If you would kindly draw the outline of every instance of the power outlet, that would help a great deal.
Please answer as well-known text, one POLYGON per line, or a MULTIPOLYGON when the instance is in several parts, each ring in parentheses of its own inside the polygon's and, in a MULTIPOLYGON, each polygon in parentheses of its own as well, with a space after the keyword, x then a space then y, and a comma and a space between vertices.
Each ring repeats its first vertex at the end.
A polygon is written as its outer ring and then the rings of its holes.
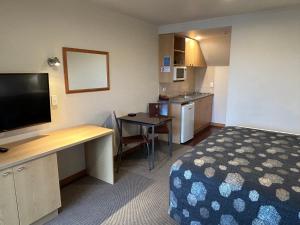
POLYGON ((51 98, 51 105, 55 107, 58 105, 58 100, 57 95, 52 95, 51 98))

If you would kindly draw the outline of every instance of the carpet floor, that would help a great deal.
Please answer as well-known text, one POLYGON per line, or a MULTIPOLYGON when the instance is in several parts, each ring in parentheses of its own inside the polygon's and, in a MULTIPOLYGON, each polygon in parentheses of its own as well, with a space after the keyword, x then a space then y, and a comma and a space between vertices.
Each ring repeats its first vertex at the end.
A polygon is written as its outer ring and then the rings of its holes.
POLYGON ((188 146, 174 145, 172 158, 168 158, 167 143, 161 142, 157 146, 155 168, 151 171, 148 170, 148 164, 143 150, 135 152, 124 158, 119 172, 116 176, 116 182, 113 186, 106 183, 90 177, 85 177, 70 185, 62 189, 62 209, 58 216, 53 220, 47 223, 47 225, 125 225, 173 225, 177 224, 168 216, 169 186, 169 175, 170 167, 175 160, 187 151, 192 148, 188 146))

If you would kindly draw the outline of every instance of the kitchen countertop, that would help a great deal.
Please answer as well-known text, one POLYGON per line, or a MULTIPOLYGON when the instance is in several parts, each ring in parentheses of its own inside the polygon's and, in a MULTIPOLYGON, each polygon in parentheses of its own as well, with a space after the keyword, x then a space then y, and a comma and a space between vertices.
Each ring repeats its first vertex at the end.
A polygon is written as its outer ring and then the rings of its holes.
POLYGON ((213 95, 212 93, 202 93, 204 94, 199 94, 187 96, 185 97, 181 96, 175 97, 169 99, 169 102, 173 104, 184 104, 189 102, 196 101, 196 100, 210 96, 214 96, 213 95))

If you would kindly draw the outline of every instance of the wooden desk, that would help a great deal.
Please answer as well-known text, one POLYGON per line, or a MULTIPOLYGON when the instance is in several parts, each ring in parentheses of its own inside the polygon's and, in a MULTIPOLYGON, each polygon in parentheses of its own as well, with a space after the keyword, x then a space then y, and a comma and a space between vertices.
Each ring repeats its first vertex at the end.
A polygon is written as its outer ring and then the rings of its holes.
POLYGON ((52 132, 48 134, 25 140, 5 145, 3 146, 9 148, 8 152, 0 154, 0 222, 4 220, 4 224, 13 225, 17 220, 21 225, 36 224, 42 224, 57 214, 57 210, 61 205, 59 189, 59 183, 56 153, 73 146, 85 143, 85 148, 87 171, 89 175, 96 178, 112 184, 114 183, 113 156, 113 130, 91 125, 85 125, 77 127, 52 132))

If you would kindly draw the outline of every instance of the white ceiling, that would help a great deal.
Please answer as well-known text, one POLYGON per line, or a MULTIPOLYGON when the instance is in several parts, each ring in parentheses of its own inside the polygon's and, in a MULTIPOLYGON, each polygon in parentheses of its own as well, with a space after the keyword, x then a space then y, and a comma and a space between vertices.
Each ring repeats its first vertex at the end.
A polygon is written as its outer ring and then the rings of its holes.
POLYGON ((101 4, 106 7, 125 14, 159 25, 182 22, 200 19, 206 19, 211 18, 245 13, 291 6, 300 4, 300 0, 89 0, 101 4))

